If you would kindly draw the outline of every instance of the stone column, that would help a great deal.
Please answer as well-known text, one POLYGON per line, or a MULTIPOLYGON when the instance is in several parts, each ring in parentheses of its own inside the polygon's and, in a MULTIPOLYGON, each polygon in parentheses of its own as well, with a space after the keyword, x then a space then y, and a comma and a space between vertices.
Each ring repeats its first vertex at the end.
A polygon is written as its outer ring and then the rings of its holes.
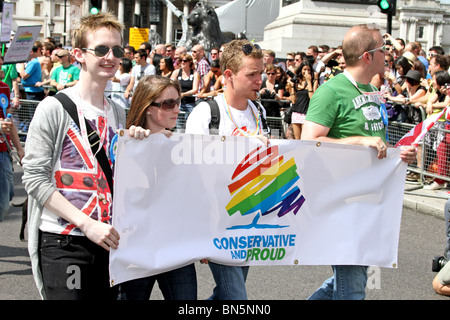
POLYGON ((408 33, 408 20, 406 17, 402 17, 402 15, 399 20, 400 20, 400 27, 399 38, 404 39, 406 42, 406 38, 408 33))
POLYGON ((416 41, 417 27, 417 25, 418 19, 414 18, 410 18, 409 20, 410 24, 410 27, 407 41, 406 42, 416 41))
POLYGON ((125 18, 124 20, 125 10, 125 0, 118 0, 118 10, 117 15, 120 23, 121 22, 123 25, 125 18))
POLYGON ((433 46, 434 45, 435 33, 436 30, 435 29, 437 22, 437 21, 433 19, 429 19, 428 21, 427 32, 427 48, 429 48, 433 46))
POLYGON ((167 7, 166 10, 166 43, 171 43, 173 38, 173 14, 169 7, 167 7))
POLYGON ((102 9, 100 10, 103 12, 107 12, 108 10, 108 1, 106 0, 102 0, 101 5, 102 9))

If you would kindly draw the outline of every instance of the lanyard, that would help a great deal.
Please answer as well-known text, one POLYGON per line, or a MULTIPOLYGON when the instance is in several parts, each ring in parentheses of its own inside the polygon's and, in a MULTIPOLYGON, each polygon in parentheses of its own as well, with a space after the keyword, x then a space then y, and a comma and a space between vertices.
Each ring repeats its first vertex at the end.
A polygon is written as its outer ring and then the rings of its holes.
POLYGON ((346 70, 344 70, 344 74, 347 78, 361 94, 368 96, 378 96, 379 102, 380 100, 379 110, 383 122, 386 128, 386 141, 389 141, 387 128, 389 123, 388 116, 385 104, 385 99, 382 99, 382 98, 384 94, 385 90, 381 91, 382 92, 378 91, 371 83, 370 85, 374 91, 370 92, 365 92, 360 90, 357 83, 354 79, 352 75, 346 70))

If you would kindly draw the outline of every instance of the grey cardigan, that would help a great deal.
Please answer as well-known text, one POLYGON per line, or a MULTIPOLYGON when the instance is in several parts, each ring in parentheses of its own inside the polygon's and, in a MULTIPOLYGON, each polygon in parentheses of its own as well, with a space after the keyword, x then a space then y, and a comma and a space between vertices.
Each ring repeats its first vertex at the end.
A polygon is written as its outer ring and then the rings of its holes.
MULTIPOLYGON (((39 227, 41 223, 41 216, 44 204, 51 194, 56 191, 56 187, 52 182, 52 172, 57 160, 60 158, 63 142, 72 120, 58 100, 53 97, 48 97, 41 102, 37 107, 27 135, 27 139, 25 147, 25 156, 22 161, 24 172, 22 180, 28 195, 28 248, 31 260, 33 275, 41 297, 45 300, 45 293, 43 289, 42 277, 39 266, 38 251, 39 231, 39 227)), ((124 109, 109 100, 114 112, 117 129, 121 123, 124 127, 126 117, 124 109)), ((75 103, 77 106, 81 103, 77 85, 73 87, 63 90, 75 103)))

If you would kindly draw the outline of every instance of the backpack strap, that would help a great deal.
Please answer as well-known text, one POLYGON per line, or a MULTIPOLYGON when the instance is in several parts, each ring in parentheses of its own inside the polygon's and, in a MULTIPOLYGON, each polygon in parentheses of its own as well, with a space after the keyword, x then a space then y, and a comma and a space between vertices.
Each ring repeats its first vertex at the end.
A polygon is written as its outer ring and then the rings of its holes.
MULTIPOLYGON (((218 134, 218 132, 220 121, 220 113, 218 105, 216 100, 214 99, 213 99, 205 101, 209 104, 211 111, 211 121, 209 125, 210 134, 218 134)), ((252 101, 253 105, 254 104, 261 115, 261 121, 263 129, 267 130, 267 132, 270 132, 270 128, 268 127, 267 120, 264 116, 262 111, 261 106, 257 101, 252 101)))
POLYGON ((205 101, 209 104, 211 111, 211 121, 209 125, 210 134, 215 135, 219 134, 218 133, 219 126, 220 122, 220 112, 219 107, 217 101, 214 100, 216 99, 212 99, 205 101))
POLYGON ((257 101, 252 100, 253 105, 254 104, 258 111, 261 115, 261 120, 263 129, 267 130, 269 132, 270 132, 269 129, 270 130, 267 123, 267 120, 262 111, 262 109, 260 103, 257 101))
MULTIPOLYGON (((91 126, 88 121, 84 118, 88 137, 88 138, 92 152, 96 155, 97 160, 101 167, 107 179, 110 190, 112 196, 113 194, 113 187, 112 170, 107 157, 105 151, 102 147, 98 150, 100 138, 97 131, 93 130, 91 126)), ((75 104, 66 94, 60 92, 54 96, 62 105, 65 110, 71 117, 79 129, 80 127, 79 119, 78 117, 77 108, 75 104)))

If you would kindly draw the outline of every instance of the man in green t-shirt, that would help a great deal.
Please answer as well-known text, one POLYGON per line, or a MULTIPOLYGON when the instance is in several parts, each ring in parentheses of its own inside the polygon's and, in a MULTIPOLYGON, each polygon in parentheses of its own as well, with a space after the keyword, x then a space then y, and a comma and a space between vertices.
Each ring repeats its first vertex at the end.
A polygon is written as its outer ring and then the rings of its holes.
MULTIPOLYGON (((385 46, 383 38, 379 30, 370 28, 365 25, 352 27, 345 35, 342 46, 343 54, 347 66, 344 73, 338 75, 319 87, 311 99, 302 132, 302 139, 367 146, 375 148, 380 159, 385 158, 387 153, 386 130, 380 111, 382 98, 377 89, 369 83, 375 75, 384 73, 384 54, 385 46)), ((367 280, 367 266, 360 266, 344 265, 340 266, 332 266, 334 274, 331 278, 327 279, 321 287, 311 295, 310 299, 332 299, 337 300, 364 299, 367 280)), ((401 159, 408 163, 414 162, 416 155, 415 147, 407 147, 401 150, 401 159)))
POLYGON ((80 71, 78 67, 77 67, 71 63, 71 57, 69 51, 65 50, 59 50, 56 54, 61 60, 61 66, 54 70, 54 72, 52 73, 50 85, 55 87, 59 91, 65 88, 73 86, 78 82, 79 78, 80 71))

